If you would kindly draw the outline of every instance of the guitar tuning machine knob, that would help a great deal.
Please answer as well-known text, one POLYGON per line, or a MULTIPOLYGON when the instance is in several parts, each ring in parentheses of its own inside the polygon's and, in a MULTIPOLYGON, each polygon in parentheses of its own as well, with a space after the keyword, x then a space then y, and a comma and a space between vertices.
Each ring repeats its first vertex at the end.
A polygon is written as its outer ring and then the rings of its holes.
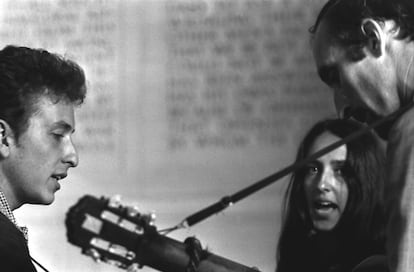
POLYGON ((109 198, 108 205, 109 207, 114 208, 119 208, 121 205, 121 195, 117 194, 109 198))
POLYGON ((106 259, 105 261, 104 259, 105 263, 106 263, 113 266, 118 267, 122 268, 120 267, 122 267, 122 263, 119 261, 110 259, 106 259))
POLYGON ((155 212, 151 212, 149 215, 149 220, 148 224, 151 226, 154 226, 155 224, 156 216, 155 212))
POLYGON ((136 263, 132 263, 127 269, 127 272, 138 272, 139 270, 143 268, 143 266, 136 263))
POLYGON ((138 206, 130 206, 128 207, 127 208, 127 212, 128 216, 132 218, 140 215, 138 206))
POLYGON ((95 262, 100 262, 101 260, 101 254, 95 249, 91 248, 87 250, 86 249, 85 254, 90 256, 95 262))

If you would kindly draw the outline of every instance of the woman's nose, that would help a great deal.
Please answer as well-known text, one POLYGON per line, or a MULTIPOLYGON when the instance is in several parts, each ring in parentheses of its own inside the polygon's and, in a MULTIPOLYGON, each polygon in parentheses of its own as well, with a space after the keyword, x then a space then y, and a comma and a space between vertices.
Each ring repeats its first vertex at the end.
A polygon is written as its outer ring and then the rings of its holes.
POLYGON ((320 178, 318 181, 317 186, 318 190, 326 192, 330 191, 332 187, 333 177, 328 173, 324 173, 320 178))

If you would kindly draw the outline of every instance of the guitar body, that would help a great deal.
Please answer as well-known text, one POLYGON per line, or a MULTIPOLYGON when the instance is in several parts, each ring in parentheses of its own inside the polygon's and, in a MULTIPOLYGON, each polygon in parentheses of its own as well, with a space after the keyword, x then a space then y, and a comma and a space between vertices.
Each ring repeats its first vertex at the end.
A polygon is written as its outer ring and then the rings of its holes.
POLYGON ((69 242, 81 248, 83 253, 90 256, 97 261, 103 261, 129 271, 137 271, 143 266, 147 266, 163 272, 252 272, 258 272, 258 270, 243 265, 213 254, 200 248, 195 251, 186 243, 180 242, 158 233, 151 220, 151 216, 138 213, 134 208, 122 206, 119 202, 104 198, 97 198, 88 195, 83 197, 73 206, 69 210, 66 217, 67 236, 69 242))

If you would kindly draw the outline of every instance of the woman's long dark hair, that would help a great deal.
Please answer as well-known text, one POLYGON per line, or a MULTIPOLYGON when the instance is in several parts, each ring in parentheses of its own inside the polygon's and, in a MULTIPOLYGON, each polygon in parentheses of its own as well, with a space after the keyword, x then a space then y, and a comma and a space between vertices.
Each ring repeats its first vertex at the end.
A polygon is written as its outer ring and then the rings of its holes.
MULTIPOLYGON (((340 262, 343 267, 351 267, 370 255, 384 253, 384 229, 385 223, 383 198, 384 166, 385 156, 384 151, 377 138, 374 134, 368 133, 346 144, 347 148, 347 156, 344 170, 345 178, 349 191, 347 204, 344 212, 334 231, 339 238, 342 255, 340 262)), ((312 254, 315 250, 312 246, 312 236, 313 230, 312 223, 309 217, 305 199, 304 188, 305 169, 300 169, 292 175, 285 195, 282 228, 279 239, 277 255, 277 272, 306 271, 313 271, 311 265, 313 263, 312 254)), ((330 119, 319 122, 307 133, 300 146, 295 161, 299 161, 310 155, 309 151, 316 138, 325 132, 329 132, 341 138, 345 137, 360 129, 362 125, 356 122, 349 120, 330 119)))

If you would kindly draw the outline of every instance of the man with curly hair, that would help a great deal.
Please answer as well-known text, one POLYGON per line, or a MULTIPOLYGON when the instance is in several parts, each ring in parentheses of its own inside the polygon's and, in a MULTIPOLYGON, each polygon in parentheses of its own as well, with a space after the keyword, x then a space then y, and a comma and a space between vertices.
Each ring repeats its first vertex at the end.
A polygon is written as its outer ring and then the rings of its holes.
POLYGON ((18 226, 12 211, 26 204, 48 204, 53 203, 56 191, 60 189, 60 181, 67 176, 69 168, 77 166, 78 162, 77 152, 72 141, 72 135, 75 130, 74 108, 83 102, 86 93, 84 73, 80 67, 73 62, 41 49, 33 49, 25 47, 7 46, 0 53, 0 263, 1 271, 36 271, 29 253, 27 242, 26 231, 18 226))

